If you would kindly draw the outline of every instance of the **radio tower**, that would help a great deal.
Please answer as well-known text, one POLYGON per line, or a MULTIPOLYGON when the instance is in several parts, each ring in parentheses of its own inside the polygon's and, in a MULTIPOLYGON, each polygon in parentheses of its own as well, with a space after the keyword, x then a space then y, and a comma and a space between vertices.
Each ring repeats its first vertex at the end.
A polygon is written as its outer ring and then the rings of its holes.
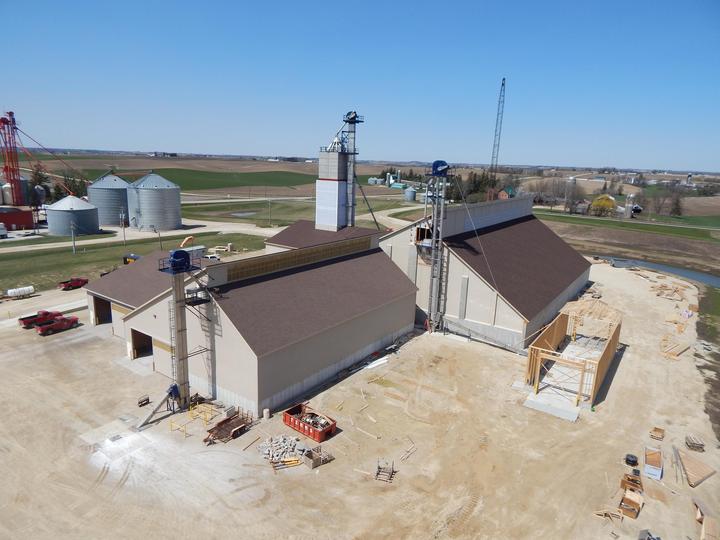
POLYGON ((7 112, 6 116, 0 117, 0 143, 2 147, 3 167, 3 171, 6 182, 10 184, 12 193, 12 204, 15 206, 20 206, 25 203, 21 185, 21 181, 17 150, 16 131, 16 121, 13 112, 7 112))
POLYGON ((490 188, 494 189, 496 185, 496 177, 501 134, 502 130, 502 125, 504 110, 506 80, 503 77, 499 95, 493 146, 489 174, 490 188))

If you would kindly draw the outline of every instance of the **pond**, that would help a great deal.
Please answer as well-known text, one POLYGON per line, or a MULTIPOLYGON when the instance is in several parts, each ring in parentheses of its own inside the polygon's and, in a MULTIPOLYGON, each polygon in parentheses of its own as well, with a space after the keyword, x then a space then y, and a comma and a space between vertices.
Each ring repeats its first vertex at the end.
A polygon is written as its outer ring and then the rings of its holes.
POLYGON ((623 268, 637 266, 675 275, 718 288, 720 288, 720 276, 711 274, 663 264, 640 260, 611 257, 602 256, 601 259, 610 261, 613 266, 623 268))

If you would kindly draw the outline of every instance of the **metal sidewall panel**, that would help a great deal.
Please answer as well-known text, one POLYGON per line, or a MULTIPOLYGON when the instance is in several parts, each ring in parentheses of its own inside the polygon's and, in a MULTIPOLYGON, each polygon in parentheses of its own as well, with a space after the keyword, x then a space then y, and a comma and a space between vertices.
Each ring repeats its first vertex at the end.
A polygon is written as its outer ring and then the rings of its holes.
POLYGON ((82 235, 97 234, 99 231, 99 225, 98 212, 97 208, 88 208, 90 209, 66 210, 57 210, 47 209, 46 213, 47 217, 48 229, 49 234, 55 236, 70 236, 73 234, 72 229, 74 223, 75 231, 75 235, 82 235))
POLYGON ((127 223, 128 217, 128 192, 127 187, 123 188, 113 187, 94 187, 90 186, 88 189, 89 202, 98 208, 99 225, 122 226, 120 216, 124 214, 127 223))
POLYGON ((159 231, 181 229, 181 213, 180 188, 155 188, 129 187, 128 192, 128 211, 130 218, 129 222, 130 226, 142 229, 155 229, 159 231))

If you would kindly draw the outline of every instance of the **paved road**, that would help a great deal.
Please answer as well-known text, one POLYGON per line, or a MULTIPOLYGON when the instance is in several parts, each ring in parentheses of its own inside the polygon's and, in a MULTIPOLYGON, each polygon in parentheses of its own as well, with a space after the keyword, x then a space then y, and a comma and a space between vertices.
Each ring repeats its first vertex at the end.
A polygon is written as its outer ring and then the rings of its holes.
MULTIPOLYGON (((262 228, 253 224, 239 223, 212 222, 187 219, 183 219, 184 228, 180 230, 161 232, 162 237, 171 236, 179 236, 183 234, 191 235, 201 233, 213 232, 230 233, 239 233, 260 236, 267 238, 272 236, 284 229, 284 227, 262 228)), ((73 246, 71 241, 41 244, 36 246, 30 245, 14 246, 10 245, 0 248, 0 254, 22 251, 36 251, 73 246)), ((76 246, 81 247, 94 244, 106 244, 123 242, 122 228, 105 226, 104 229, 116 232, 116 236, 108 238, 99 238, 88 240, 76 240, 76 246)), ((157 233, 146 231, 142 231, 132 228, 124 228, 127 241, 143 239, 157 238, 157 233)))

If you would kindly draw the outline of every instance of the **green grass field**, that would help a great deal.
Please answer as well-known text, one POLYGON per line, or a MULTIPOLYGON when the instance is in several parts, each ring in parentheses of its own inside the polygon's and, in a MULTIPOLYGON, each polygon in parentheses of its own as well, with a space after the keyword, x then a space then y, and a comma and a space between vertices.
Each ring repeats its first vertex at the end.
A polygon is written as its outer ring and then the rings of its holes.
MULTIPOLYGON (((29 245, 37 245, 70 241, 73 239, 68 236, 47 236, 45 235, 40 238, 21 240, 8 241, 4 240, 0 240, 0 253, 3 248, 8 248, 29 245)), ((101 238, 111 238, 115 236, 116 232, 109 232, 100 234, 79 236, 75 239, 79 241, 101 238)))
POLYGON ((542 220, 554 221, 592 227, 597 227, 610 228, 664 235, 676 236, 693 239, 710 241, 720 243, 720 239, 713 237, 710 230, 675 227, 659 224, 644 223, 636 221, 622 221, 606 218, 599 218, 593 219, 574 216, 569 216, 560 213, 541 211, 534 211, 535 215, 542 220))
MULTIPOLYGON (((98 244, 80 247, 77 253, 73 254, 70 247, 37 251, 15 252, 0 255, 0 288, 4 291, 10 288, 32 285, 38 290, 53 289, 58 282, 73 276, 79 276, 94 279, 102 273, 122 265, 122 255, 131 252, 141 255, 160 249, 158 239, 143 240, 129 241, 125 247, 122 243, 98 244)), ((245 248, 249 250, 261 249, 265 244, 262 237, 239 234, 195 233, 195 244, 209 247, 226 244, 231 241, 239 251, 245 248)), ((162 239, 163 250, 175 249, 187 234, 177 236, 169 236, 162 239)))
MULTIPOLYGON (((252 223, 262 227, 288 225, 300 219, 314 219, 315 213, 315 202, 311 200, 284 200, 280 201, 259 201, 228 203, 183 205, 182 214, 184 218, 212 221, 228 221, 252 223), (251 213, 247 216, 237 216, 233 214, 251 213)), ((372 198, 370 202, 374 211, 378 211, 402 207, 404 203, 398 199, 384 199, 372 198)), ((356 215, 361 215, 369 212, 368 207, 361 197, 357 202, 356 215)))
POLYGON ((713 227, 720 228, 720 215, 696 216, 681 216, 677 217, 671 216, 652 214, 647 214, 645 218, 659 222, 678 225, 684 225, 704 227, 713 227))
MULTIPOLYGON (((179 185, 184 190, 194 190, 228 188, 251 186, 285 187, 313 183, 317 177, 313 175, 283 171, 261 172, 225 172, 203 171, 175 168, 161 168, 155 169, 156 173, 179 185)), ((139 172, 117 170, 116 173, 127 180, 132 181, 143 175, 146 171, 139 172)), ((100 169, 82 169, 82 171, 89 179, 94 180, 107 171, 100 169)))

